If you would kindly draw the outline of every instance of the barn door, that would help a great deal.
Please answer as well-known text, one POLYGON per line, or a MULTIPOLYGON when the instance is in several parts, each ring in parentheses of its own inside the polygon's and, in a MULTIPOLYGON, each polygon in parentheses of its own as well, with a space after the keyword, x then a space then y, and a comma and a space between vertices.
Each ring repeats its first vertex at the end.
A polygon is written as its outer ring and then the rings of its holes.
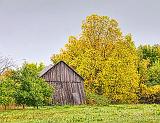
POLYGON ((81 104, 81 99, 80 101, 81 97, 80 99, 80 93, 79 95, 80 91, 79 93, 78 83, 74 82, 72 84, 72 94, 73 104, 81 104))
POLYGON ((62 87, 60 83, 59 82, 55 82, 55 86, 54 99, 54 104, 62 104, 62 98, 61 100, 62 96, 62 94, 61 96, 62 92, 62 88, 60 87, 62 87))
POLYGON ((78 93, 72 93, 73 98, 74 102, 74 104, 82 104, 80 102, 80 98, 78 93))

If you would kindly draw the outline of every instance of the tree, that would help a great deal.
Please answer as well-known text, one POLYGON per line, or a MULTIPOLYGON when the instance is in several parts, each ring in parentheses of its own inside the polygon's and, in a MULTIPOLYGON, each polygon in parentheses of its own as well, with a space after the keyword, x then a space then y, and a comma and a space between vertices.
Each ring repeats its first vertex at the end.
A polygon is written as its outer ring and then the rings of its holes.
POLYGON ((155 46, 147 45, 141 46, 143 45, 139 46, 137 50, 139 55, 139 66, 138 71, 140 75, 140 83, 142 83, 146 85, 152 86, 155 85, 160 84, 159 82, 160 78, 159 74, 160 68, 160 64, 159 66, 160 60, 160 45, 153 45, 155 46))
POLYGON ((10 68, 15 67, 15 65, 12 59, 7 57, 0 56, 0 75, 6 70, 10 68))
POLYGON ((148 77, 149 79, 148 74, 148 68, 150 65, 150 60, 149 59, 145 60, 147 59, 142 59, 140 60, 139 58, 138 66, 139 80, 139 87, 138 94, 137 94, 139 98, 140 103, 141 101, 141 99, 143 94, 142 94, 145 89, 146 91, 147 86, 146 85, 148 81, 148 77))
POLYGON ((140 45, 138 48, 138 53, 141 60, 144 59, 148 60, 146 59, 150 60, 150 64, 152 65, 157 62, 160 58, 160 45, 153 45, 155 46, 147 45, 143 45, 145 46, 140 45))
POLYGON ((15 89, 15 85, 14 81, 9 78, 4 78, 6 79, 1 80, 0 85, 0 104, 4 105, 5 106, 5 110, 6 110, 6 106, 15 102, 14 97, 15 89))
POLYGON ((150 86, 159 85, 160 85, 160 63, 158 62, 156 63, 148 69, 148 82, 146 84, 150 86))
POLYGON ((25 106, 25 105, 29 106, 33 106, 38 108, 38 106, 45 105, 43 104, 49 103, 52 93, 53 90, 52 87, 50 87, 48 83, 46 83, 43 79, 38 76, 39 72, 42 70, 44 66, 41 63, 40 65, 34 64, 24 63, 23 66, 16 71, 15 71, 13 76, 12 77, 17 84, 17 86, 16 91, 14 97, 15 95, 15 100, 17 104, 25 106))
MULTIPOLYGON (((119 41, 114 44, 115 48, 112 51, 108 59, 108 60, 105 61, 105 65, 103 66, 101 78, 105 83, 105 93, 111 100, 112 103, 137 103, 138 99, 137 94, 138 88, 139 78, 137 70, 138 58, 135 47, 134 48, 131 42, 131 41, 126 40, 122 41, 119 41)), ((132 40, 131 37, 130 40, 132 40)))
POLYGON ((123 36, 121 31, 118 26, 118 22, 117 21, 106 16, 91 15, 84 20, 82 24, 82 32, 79 38, 73 36, 69 38, 69 43, 65 45, 65 48, 61 50, 60 54, 54 55, 50 59, 55 63, 61 60, 63 60, 79 72, 85 79, 85 86, 87 92, 93 92, 100 95, 104 95, 109 97, 113 102, 118 103, 126 103, 137 102, 137 98, 136 93, 139 77, 138 79, 137 66, 137 62, 138 58, 135 46, 133 41, 131 35, 123 36))

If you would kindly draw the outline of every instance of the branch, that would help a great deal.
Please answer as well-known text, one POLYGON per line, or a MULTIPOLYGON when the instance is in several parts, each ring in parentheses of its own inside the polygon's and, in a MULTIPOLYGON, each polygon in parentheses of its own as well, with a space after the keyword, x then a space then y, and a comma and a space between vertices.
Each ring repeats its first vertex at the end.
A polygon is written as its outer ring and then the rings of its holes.
POLYGON ((0 75, 6 70, 10 68, 15 67, 15 65, 13 59, 6 57, 0 56, 0 75))

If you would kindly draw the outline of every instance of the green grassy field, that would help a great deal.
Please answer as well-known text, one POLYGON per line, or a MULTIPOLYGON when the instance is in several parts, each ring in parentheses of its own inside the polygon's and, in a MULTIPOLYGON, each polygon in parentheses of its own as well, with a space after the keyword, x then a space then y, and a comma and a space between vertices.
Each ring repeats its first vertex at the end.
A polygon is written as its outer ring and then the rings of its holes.
POLYGON ((96 122, 105 123, 160 123, 160 105, 111 105, 102 107, 92 106, 63 106, 49 107, 45 107, 38 109, 29 108, 22 110, 13 110, 1 111, 0 114, 0 123, 7 123, 5 122, 12 123, 80 123, 98 123, 96 122))

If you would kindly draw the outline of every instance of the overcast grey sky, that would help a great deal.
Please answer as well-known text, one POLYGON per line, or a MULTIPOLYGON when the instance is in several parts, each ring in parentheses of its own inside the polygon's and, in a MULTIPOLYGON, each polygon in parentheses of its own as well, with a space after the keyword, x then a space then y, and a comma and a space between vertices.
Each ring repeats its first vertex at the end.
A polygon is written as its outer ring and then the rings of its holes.
POLYGON ((59 52, 60 48, 63 48, 65 43, 67 43, 68 37, 71 35, 78 35, 81 31, 81 23, 85 18, 85 17, 94 13, 101 15, 105 15, 118 20, 120 27, 124 33, 124 34, 129 33, 133 35, 136 45, 143 44, 160 44, 160 0, 0 0, 0 53, 7 56, 10 56, 17 61, 18 64, 22 62, 24 58, 28 61, 37 62, 41 61, 49 65, 51 55, 59 52))

